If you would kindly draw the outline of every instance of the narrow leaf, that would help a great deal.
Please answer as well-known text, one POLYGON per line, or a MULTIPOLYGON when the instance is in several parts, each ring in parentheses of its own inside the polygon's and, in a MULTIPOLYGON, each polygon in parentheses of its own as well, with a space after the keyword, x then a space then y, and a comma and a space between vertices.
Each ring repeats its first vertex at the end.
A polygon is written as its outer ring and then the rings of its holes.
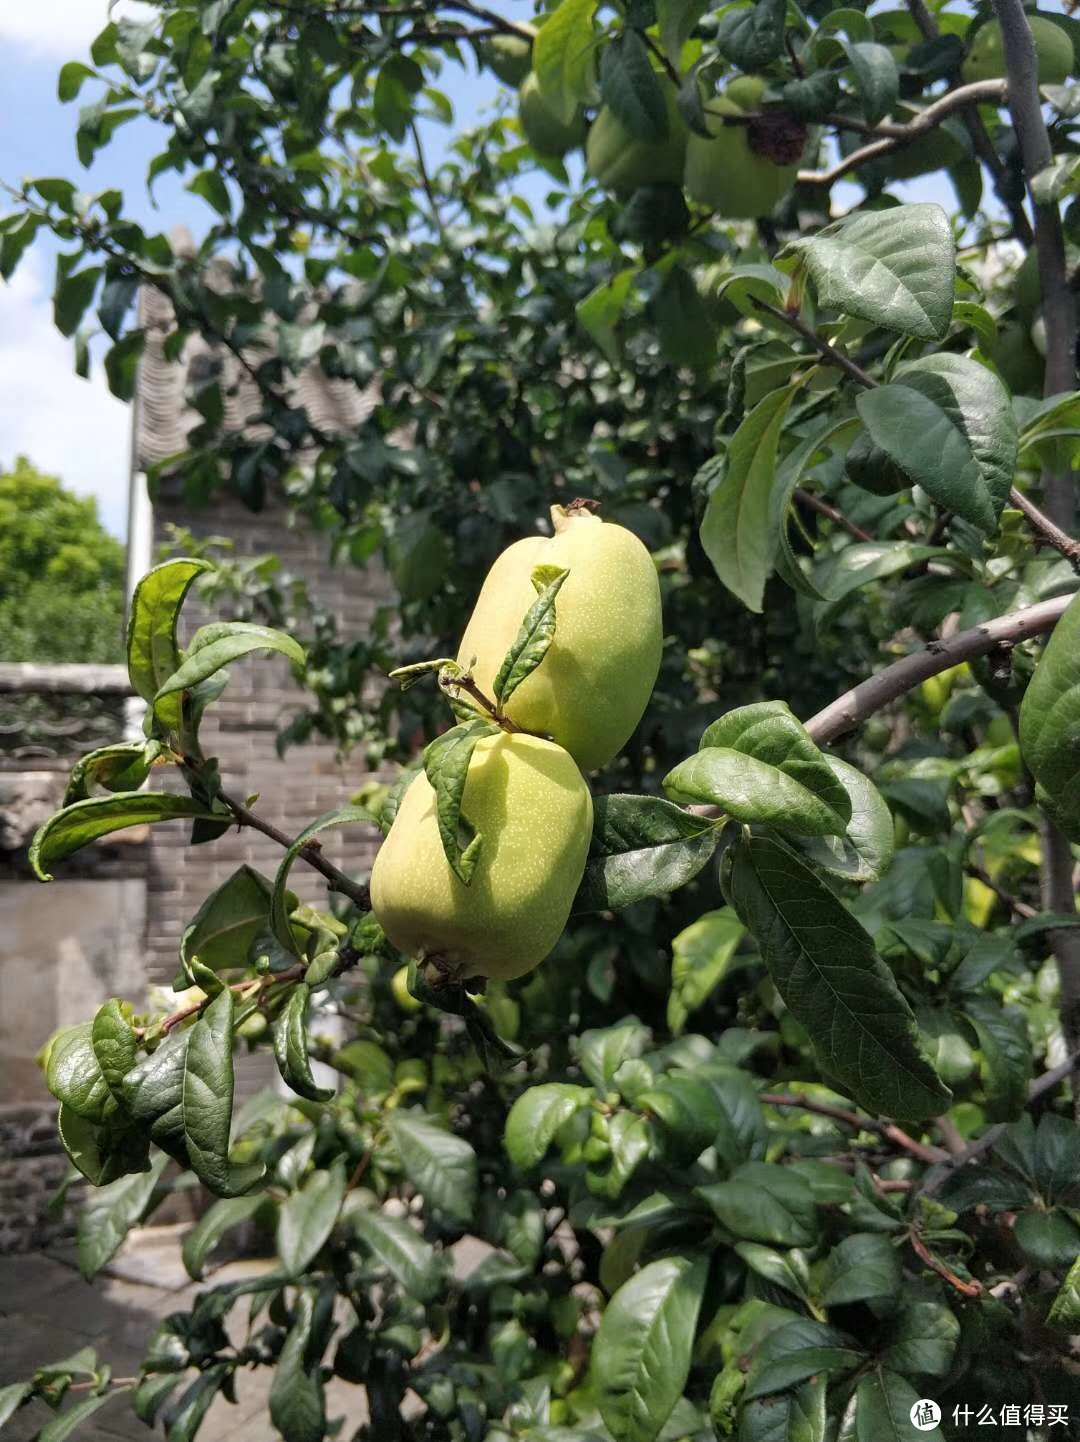
POLYGON ((271 913, 274 935, 289 952, 296 954, 296 943, 289 923, 287 882, 293 865, 307 843, 321 831, 343 825, 378 824, 377 818, 364 806, 349 805, 323 815, 302 831, 290 845, 280 863, 274 880, 271 913))
POLYGON ((387 1114, 387 1123, 407 1178, 423 1196, 427 1206, 455 1222, 466 1223, 474 1217, 477 1199, 477 1156, 469 1142, 413 1111, 398 1109, 387 1114))
POLYGON ((570 573, 567 568, 537 567, 532 579, 538 595, 526 614, 515 639, 502 662, 493 683, 495 700, 503 707, 518 687, 542 662, 555 636, 556 624, 556 596, 570 573))
POLYGON ((595 38, 593 22, 598 0, 562 0, 538 31, 533 47, 533 67, 543 99, 565 126, 571 123, 579 107, 592 94, 595 38))
POLYGON ((274 1054, 281 1077, 294 1092, 310 1101, 325 1102, 335 1095, 334 1089, 319 1087, 313 1076, 308 1050, 308 1021, 311 997, 310 988, 301 981, 293 989, 286 1004, 274 1025, 274 1054))
POLYGON ((51 881, 54 877, 45 869, 100 838, 131 827, 178 819, 216 819, 207 806, 187 796, 141 792, 119 794, 79 801, 56 812, 37 830, 29 849, 30 864, 40 881, 51 881))
POLYGON ((301 1276, 329 1238, 340 1212, 346 1189, 344 1161, 340 1156, 330 1168, 317 1170, 281 1204, 278 1215, 277 1248, 283 1267, 290 1276, 301 1276))
MULTIPOLYGON (((179 557, 156 566, 140 580, 132 597, 127 639, 127 657, 131 685, 145 701, 152 704, 160 686, 179 668, 180 660, 176 634, 179 615, 188 591, 198 575, 212 569, 210 562, 179 557)), ((179 699, 154 709, 164 725, 176 728, 181 720, 179 699)))
POLYGON ((77 1249, 80 1272, 88 1280, 92 1279, 117 1252, 131 1228, 143 1218, 168 1160, 165 1155, 158 1155, 147 1172, 124 1177, 91 1194, 79 1217, 77 1233, 77 1249))
POLYGON ((220 1199, 210 1206, 184 1238, 181 1254, 185 1270, 195 1282, 201 1279, 206 1260, 228 1231, 252 1219, 257 1211, 267 1203, 263 1195, 248 1195, 242 1197, 220 1199))
POLYGON ((205 1010, 191 1030, 188 1044, 182 1091, 184 1129, 191 1166, 199 1178, 218 1196, 231 1196, 246 1192, 261 1179, 265 1171, 262 1163, 233 1167, 228 1157, 234 1086, 232 1049, 233 1037, 234 999, 231 991, 226 987, 205 1010))
POLYGON ((658 797, 618 794, 595 799, 593 833, 585 872, 574 903, 575 913, 620 909, 642 899, 668 895, 697 876, 713 854, 719 838, 718 826, 658 797))
POLYGON ((155 697, 155 709, 161 700, 183 690, 189 690, 235 661, 255 651, 285 655, 295 666, 302 667, 307 659, 304 650, 292 637, 283 632, 246 622, 229 622, 205 627, 195 634, 182 663, 160 686, 155 697))
POLYGON ((462 811, 462 805, 472 754, 481 738, 496 733, 497 727, 492 723, 478 719, 455 726, 431 743, 424 752, 425 774, 435 793, 438 825, 444 852, 451 867, 463 884, 470 885, 482 842, 481 834, 473 831, 462 811), (460 833, 463 828, 468 832, 467 844, 462 848, 460 833))

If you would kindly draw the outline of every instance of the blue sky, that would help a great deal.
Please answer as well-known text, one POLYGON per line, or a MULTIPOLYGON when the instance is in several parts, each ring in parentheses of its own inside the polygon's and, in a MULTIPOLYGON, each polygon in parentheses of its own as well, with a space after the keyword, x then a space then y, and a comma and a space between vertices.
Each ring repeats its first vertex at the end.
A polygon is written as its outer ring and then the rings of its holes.
MULTIPOLYGON (((51 299, 56 246, 45 236, 27 254, 9 285, 0 284, 0 467, 22 453, 81 493, 96 495, 104 523, 118 536, 125 531, 130 421, 129 408, 110 396, 99 372, 84 381, 74 375, 71 344, 53 330, 51 299)), ((197 232, 209 223, 210 211, 186 192, 176 176, 162 176, 155 188, 157 211, 150 205, 144 182, 148 161, 160 148, 164 131, 146 121, 124 126, 87 173, 79 165, 73 149, 79 102, 64 106, 56 99, 56 75, 65 60, 85 57, 91 40, 107 20, 107 0, 0 0, 0 44, 6 54, 0 100, 0 180, 16 183, 25 177, 66 176, 92 192, 115 186, 125 192, 127 211, 144 224, 163 230, 181 221, 197 232)), ((492 102, 497 86, 490 76, 448 67, 443 85, 455 105, 457 125, 471 124, 492 102)), ((906 188, 905 199, 938 199, 951 206, 952 189, 942 175, 906 188)), ((491 7, 512 18, 527 19, 533 12, 532 0, 499 0, 491 7)), ((844 185, 836 188, 835 204, 851 205, 861 193, 857 187, 844 185)), ((527 193, 534 202, 550 187, 539 175, 527 193)), ((137 0, 119 0, 114 14, 138 13, 137 0)), ((92 97, 93 82, 87 83, 83 98, 92 97)))

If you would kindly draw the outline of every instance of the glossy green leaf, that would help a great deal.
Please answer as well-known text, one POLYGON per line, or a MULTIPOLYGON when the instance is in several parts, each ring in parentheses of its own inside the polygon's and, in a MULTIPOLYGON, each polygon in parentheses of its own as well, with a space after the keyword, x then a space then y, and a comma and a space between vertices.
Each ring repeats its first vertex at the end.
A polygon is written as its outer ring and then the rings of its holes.
POLYGON ((325 1102, 334 1096, 334 1089, 321 1087, 315 1082, 308 1051, 308 1029, 311 995, 311 990, 305 983, 299 982, 293 987, 288 1000, 274 1025, 274 1054, 281 1077, 289 1087, 299 1095, 313 1102, 325 1102))
POLYGON ((173 673, 163 680, 155 696, 155 710, 162 700, 179 692, 191 689, 242 657, 257 652, 282 654, 297 667, 303 667, 306 659, 304 650, 293 638, 281 631, 247 622, 225 622, 205 626, 194 634, 183 661, 173 673))
POLYGON ((716 44, 723 55, 741 70, 752 72, 763 69, 783 53, 786 10, 785 0, 756 0, 751 5, 729 8, 724 14, 716 33, 716 44))
POLYGON ((901 1310, 889 1326, 886 1345, 880 1359, 890 1369, 903 1375, 949 1377, 961 1332, 961 1327, 956 1315, 946 1303, 923 1297, 905 1301, 901 1310))
POLYGON ((1080 595, 1072 600, 1047 642, 1020 707, 1020 742, 1024 760, 1037 781, 1040 801, 1072 841, 1080 840, 1080 748, 1080 731, 1080 595))
MULTIPOLYGON (((178 669, 181 659, 177 642, 177 624, 186 595, 198 575, 213 568, 207 561, 185 558, 177 558, 160 564, 145 574, 135 588, 130 607, 127 638, 127 659, 131 685, 145 701, 152 704, 161 685, 178 669)), ((176 728, 181 720, 179 697, 155 707, 156 715, 166 727, 176 728)))
POLYGON ((195 1225, 185 1236, 182 1247, 182 1261, 188 1274, 195 1282, 201 1279, 207 1259, 228 1231, 251 1220, 267 1200, 264 1196, 256 1194, 233 1198, 223 1198, 216 1201, 204 1212, 195 1225))
POLYGON ((825 1266, 820 1298, 822 1305, 829 1307, 878 1298, 892 1299, 899 1290, 901 1281, 901 1266, 898 1252, 889 1239, 880 1233, 853 1233, 842 1240, 829 1254, 825 1266))
POLYGON ((580 105, 589 99, 592 91, 595 54, 594 16, 597 7, 596 0, 562 0, 540 29, 533 46, 533 69, 544 101, 566 126, 570 124, 580 105))
POLYGON ((891 51, 887 46, 869 41, 843 43, 855 80, 855 84, 866 120, 873 126, 894 109, 899 93, 899 69, 891 51))
POLYGON ((593 832, 585 872, 574 903, 574 913, 617 910, 646 898, 669 895, 697 875, 713 854, 719 838, 718 826, 657 797, 616 794, 595 798, 593 832))
POLYGON ((103 1123, 92 1122, 61 1105, 57 1117, 57 1128, 61 1144, 75 1168, 94 1186, 104 1186, 128 1174, 147 1170, 149 1155, 149 1136, 116 1111, 103 1123))
POLYGON ((591 1376, 601 1417, 616 1442, 655 1442, 681 1394, 689 1373, 694 1336, 707 1275, 707 1261, 683 1255, 649 1263, 617 1291, 606 1308, 592 1348, 591 1376))
POLYGON ((429 1243, 405 1221, 359 1205, 348 1209, 347 1222, 349 1229, 368 1249, 376 1261, 390 1273, 410 1295, 421 1301, 432 1301, 445 1283, 438 1256, 429 1243))
POLYGON ((0 1428, 5 1425, 30 1395, 32 1390, 31 1382, 17 1382, 0 1387, 0 1428))
POLYGON ((863 1377, 859 1384, 843 1429, 844 1442, 879 1442, 884 1437, 893 1442, 919 1442, 922 1438, 933 1442, 944 1442, 945 1435, 939 1426, 917 1428, 912 1420, 912 1412, 921 1397, 906 1379, 891 1371, 878 1369, 863 1377))
POLYGON ((669 127, 668 111, 662 86, 645 43, 638 31, 627 29, 613 42, 605 46, 600 56, 600 87, 602 99, 632 137, 647 143, 659 143, 667 138, 669 127))
POLYGON ((133 1025, 123 1003, 116 999, 110 999, 99 1008, 91 1025, 91 1044, 96 1062, 110 1095, 119 1101, 123 1079, 134 1066, 138 1055, 138 1043, 133 1025))
POLYGON ((77 1235, 78 1262, 81 1273, 89 1281, 112 1259, 131 1229, 141 1220, 146 1212, 168 1160, 165 1155, 159 1155, 153 1161, 148 1171, 123 1177, 91 1194, 79 1216, 77 1235))
POLYGON ((995 532, 1015 474, 1019 436, 1006 388, 992 371, 969 358, 942 352, 899 367, 891 383, 860 394, 856 405, 873 441, 938 503, 988 534, 995 532))
POLYGON ((807 1030, 823 1070, 869 1110, 912 1120, 941 1114, 951 1098, 920 1049, 914 1016, 888 968, 876 954, 870 936, 812 870, 781 843, 765 837, 748 837, 735 846, 730 886, 731 900, 760 945, 765 962, 786 1005, 807 1030))
POLYGON ((1028 1089, 1032 1077, 1033 1061, 1026 1015, 1017 1008, 1004 1008, 994 997, 984 995, 965 998, 962 1010, 976 1031, 980 1053, 980 1070, 987 1097, 987 1113, 992 1121, 1013 1121, 1021 1115, 1027 1103, 1028 1089))
POLYGON ((842 835, 845 823, 827 802, 785 771, 730 747, 708 746, 681 762, 663 780, 664 791, 674 800, 684 803, 705 803, 718 806, 725 815, 743 823, 769 825, 785 833, 811 835, 842 835))
POLYGON ((494 698, 503 707, 521 683, 541 664, 555 637, 557 618, 556 598, 569 573, 567 569, 548 567, 536 567, 532 579, 537 596, 524 617, 516 637, 501 664, 493 682, 494 698))
POLYGON ((229 1363, 217 1363, 203 1370, 185 1390, 174 1405, 170 1405, 168 1433, 169 1442, 192 1442, 214 1400, 223 1387, 232 1369, 229 1363))
MULTIPOLYGON (((1072 1264, 1066 1277, 1051 1306, 1047 1319, 1049 1324, 1064 1331, 1075 1333, 1080 1326, 1080 1255, 1072 1264)), ((0 1406, 0 1421, 2 1421, 2 1406, 0 1406)))
POLYGON ((47 1422, 37 1436, 37 1442, 65 1442, 76 1434, 90 1418, 104 1406, 113 1396, 130 1390, 127 1386, 113 1388, 99 1395, 91 1395, 82 1398, 47 1422))
POLYGON ((227 987, 206 1008, 189 1033, 181 1096, 184 1132, 190 1164, 198 1177, 218 1196, 233 1196, 247 1191, 261 1179, 266 1169, 261 1163, 233 1167, 228 1156, 232 1116, 234 1081, 232 1050, 233 1042, 234 1001, 232 992, 227 987))
POLYGON ((92 1023, 86 1022, 66 1029, 56 1036, 50 1047, 46 1077, 50 1093, 71 1112, 92 1122, 102 1121, 112 1094, 95 1053, 92 1035, 92 1023))
POLYGON ((147 1375, 137 1384, 132 1397, 132 1406, 137 1417, 149 1427, 153 1427, 159 1412, 180 1382, 180 1378, 175 1374, 166 1373, 158 1375, 147 1375))
POLYGON ((771 1331, 761 1345, 754 1359, 747 1381, 746 1396, 748 1400, 787 1390, 820 1373, 832 1375, 845 1373, 855 1368, 863 1359, 850 1339, 834 1328, 807 1318, 800 1318, 771 1331))
POLYGON ((629 300, 636 271, 626 268, 600 284, 576 305, 575 314, 578 322, 614 366, 619 360, 619 348, 617 330, 629 300))
POLYGON ((946 554, 943 549, 905 541, 856 542, 821 563, 815 574, 815 582, 826 601, 825 614, 834 614, 838 603, 844 600, 855 591, 876 580, 883 579, 923 562, 940 558, 946 554))
POLYGON ((297 1292, 292 1325, 277 1362, 269 1396, 270 1419, 285 1442, 322 1442, 326 1431, 325 1399, 320 1369, 307 1358, 313 1332, 315 1300, 307 1289, 297 1292))
POLYGON ((739 1418, 739 1442, 827 1442, 829 1434, 826 1412, 826 1377, 814 1377, 789 1392, 750 1400, 741 1410, 739 1418))
POLYGON ((725 714, 706 728, 699 744, 700 749, 711 747, 729 747, 779 770, 797 781, 827 805, 843 827, 851 818, 851 803, 847 791, 824 755, 784 701, 766 701, 737 708, 725 714))
POLYGON ((512 1163, 522 1171, 533 1167, 543 1158, 559 1130, 575 1113, 588 1104, 594 1093, 589 1088, 561 1083, 549 1083, 529 1088, 515 1101, 507 1117, 505 1132, 505 1147, 512 1163))
POLYGON ((89 799, 95 789, 118 792, 139 790, 149 774, 152 761, 161 749, 157 742, 125 742, 100 748, 85 755, 73 768, 62 802, 64 808, 78 801, 89 799))
POLYGON ((208 896, 182 934, 180 945, 181 962, 187 963, 196 958, 212 971, 247 967, 252 946, 269 925, 272 884, 251 866, 244 864, 208 896))
POLYGON ((472 755, 480 738, 496 733, 496 723, 478 719, 459 724, 441 735, 428 745, 424 753, 425 774, 435 793, 438 825, 446 858, 458 878, 466 885, 470 884, 483 840, 482 835, 474 831, 463 812, 462 805, 472 755), (466 834, 466 844, 462 846, 462 831, 466 834))
POLYGON ((477 1196, 477 1156, 469 1142, 416 1111, 399 1108, 387 1114, 387 1124, 406 1176, 424 1198, 426 1206, 454 1222, 467 1224, 475 1215, 477 1196))
POLYGON ((856 882, 876 881, 888 869, 895 848, 895 826, 888 805, 871 780, 849 763, 834 755, 826 755, 825 760, 847 793, 851 814, 843 835, 838 837, 796 838, 796 844, 803 855, 818 867, 847 881, 856 882))
POLYGON ((820 305, 905 334, 929 340, 943 340, 951 322, 954 294, 955 246, 949 219, 939 205, 905 204, 893 209, 857 212, 820 230, 817 234, 791 242, 785 253, 799 256, 815 284, 820 305))
POLYGON ((277 1250, 283 1267, 290 1276, 299 1276, 305 1271, 329 1238, 340 1213, 346 1190, 346 1179, 343 1158, 338 1157, 330 1168, 315 1171, 298 1190, 291 1193, 279 1207, 277 1229, 277 1250))
POLYGON ((182 1100, 183 1085, 190 1031, 178 1031, 166 1038, 154 1052, 145 1058, 125 1077, 122 1087, 124 1106, 134 1122, 148 1131, 154 1143, 185 1167, 189 1166, 182 1100))
POLYGON ((771 523, 770 498, 776 476, 778 443, 795 388, 783 388, 768 393, 741 422, 723 455, 709 464, 715 476, 700 529, 701 543, 722 583, 752 611, 761 613, 764 588, 775 558, 777 534, 771 523))
POLYGON ((705 1003, 731 970, 737 949, 745 933, 745 928, 731 908, 726 907, 705 913, 674 937, 672 944, 672 974, 667 1010, 668 1025, 676 1036, 682 1031, 690 1014, 705 1003))
POLYGON ((40 881, 51 881, 54 877, 45 869, 100 838, 131 827, 178 819, 213 819, 213 814, 206 806, 190 797, 165 793, 148 793, 140 792, 111 795, 77 802, 53 814, 36 832, 29 849, 29 861, 40 881))
POLYGON ((809 1184, 802 1176, 783 1167, 750 1160, 737 1169, 727 1181, 698 1188, 698 1193, 710 1206, 725 1228, 738 1239, 773 1245, 804 1247, 814 1245, 818 1234, 818 1219, 816 1205, 809 1184))
POLYGON ((640 1057, 651 1040, 650 1030, 633 1018, 629 1018, 615 1025, 586 1031, 577 1038, 576 1049, 580 1067, 600 1093, 613 1087, 615 1075, 626 1061, 640 1057))

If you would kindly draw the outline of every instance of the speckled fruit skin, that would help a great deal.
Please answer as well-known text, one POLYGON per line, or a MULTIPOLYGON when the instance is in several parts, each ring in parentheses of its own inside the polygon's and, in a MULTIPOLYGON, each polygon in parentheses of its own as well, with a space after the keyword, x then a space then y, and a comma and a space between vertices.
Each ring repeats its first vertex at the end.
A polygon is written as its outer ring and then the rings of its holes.
POLYGON ((642 185, 681 181, 689 132, 678 110, 674 86, 664 85, 668 122, 668 135, 663 141, 652 143, 635 139, 608 106, 602 107, 590 128, 586 148, 586 162, 589 173, 606 189, 626 196, 642 185))
POLYGON ((641 541, 629 530, 583 511, 569 516, 557 506, 551 510, 556 536, 527 538, 512 545, 497 558, 486 579, 459 648, 458 661, 472 669, 479 688, 492 697, 494 677, 536 595, 530 579, 535 566, 544 564, 567 568, 570 573, 557 596, 555 638, 543 661, 512 694, 506 706, 507 717, 524 730, 548 735, 569 752, 585 772, 607 765, 625 744, 643 714, 658 673, 663 639, 660 590, 655 565, 641 541))
POLYGON ((584 142, 587 128, 584 115, 579 111, 569 125, 565 124, 543 99, 535 74, 530 73, 519 90, 519 118, 527 141, 539 154, 561 157, 584 142))
MULTIPOLYGON (((1067 79, 1074 66, 1073 48, 1068 36, 1054 21, 1042 16, 1028 15, 1038 61, 1038 80, 1040 84, 1061 84, 1067 79)), ((962 69, 964 82, 1003 78, 1006 74, 1003 37, 999 22, 992 20, 981 26, 973 39, 971 49, 962 69)))
POLYGON ((421 772, 408 788, 389 833, 377 855, 370 882, 372 910, 389 939, 404 955, 442 958, 456 976, 511 980, 533 969, 547 956, 562 932, 583 873, 592 831, 592 797, 573 759, 559 747, 537 737, 504 733, 480 739, 473 754, 463 798, 463 811, 484 840, 470 885, 461 882, 447 863, 438 829, 433 788, 421 772))
POLYGON ((706 123, 714 138, 691 134, 687 148, 684 181, 686 191, 695 201, 712 209, 726 219, 749 219, 768 215, 795 183, 798 165, 778 166, 751 150, 745 126, 725 125, 721 116, 756 110, 764 84, 755 77, 738 77, 720 97, 710 102, 706 123))

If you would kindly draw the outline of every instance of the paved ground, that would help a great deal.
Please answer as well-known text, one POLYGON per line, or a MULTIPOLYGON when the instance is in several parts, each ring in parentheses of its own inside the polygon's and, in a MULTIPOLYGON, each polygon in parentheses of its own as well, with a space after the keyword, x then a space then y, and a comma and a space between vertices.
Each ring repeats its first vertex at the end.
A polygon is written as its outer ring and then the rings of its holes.
MULTIPOLYGON (((187 1226, 150 1228, 136 1235, 92 1286, 77 1271, 72 1254, 63 1250, 0 1258, 0 1384, 27 1379, 38 1365, 60 1359, 89 1344, 112 1366, 115 1377, 134 1374, 158 1320, 173 1311, 187 1309, 197 1289, 185 1275, 179 1257, 179 1240, 187 1226)), ((218 1397, 198 1434, 199 1442, 264 1442, 276 1436, 265 1411, 270 1372, 262 1369, 239 1374, 236 1407, 218 1397)), ((148 1442, 149 1432, 133 1413, 127 1396, 116 1396, 75 1433, 75 1442, 148 1442)), ((363 1390, 334 1380, 327 1387, 328 1416, 347 1418, 341 1436, 348 1439, 367 1416, 363 1390)), ((21 1410, 3 1431, 3 1442, 27 1442, 52 1414, 37 1400, 21 1410)), ((265 1268, 265 1262, 236 1262, 213 1273, 213 1282, 231 1281, 265 1268)))

